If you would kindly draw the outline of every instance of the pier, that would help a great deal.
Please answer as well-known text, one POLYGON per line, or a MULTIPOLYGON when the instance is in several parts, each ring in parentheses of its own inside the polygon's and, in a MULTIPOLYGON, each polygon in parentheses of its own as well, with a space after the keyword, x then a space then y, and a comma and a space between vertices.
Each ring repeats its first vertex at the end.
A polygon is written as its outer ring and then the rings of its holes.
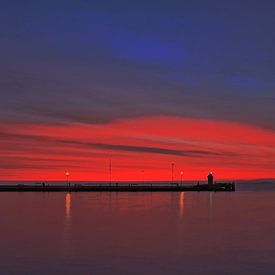
POLYGON ((211 191, 218 192, 231 191, 235 191, 235 183, 215 183, 210 185, 208 184, 199 184, 187 186, 183 186, 178 184, 163 185, 163 186, 151 184, 147 185, 141 184, 137 184, 121 185, 117 184, 113 185, 93 185, 75 184, 53 185, 41 183, 39 184, 29 184, 7 185, 0 185, 0 192, 173 192, 202 191, 211 191))
POLYGON ((67 179, 66 184, 47 184, 44 182, 39 182, 34 184, 0 185, 0 192, 173 192, 204 191, 223 192, 228 191, 230 192, 235 191, 235 182, 214 182, 214 177, 211 171, 207 177, 207 184, 201 184, 199 183, 191 185, 182 185, 182 179, 180 184, 176 182, 167 183, 162 185, 152 183, 148 182, 138 183, 129 183, 127 184, 119 183, 91 184, 78 184, 80 183, 71 184, 68 179, 69 173, 66 173, 67 179))

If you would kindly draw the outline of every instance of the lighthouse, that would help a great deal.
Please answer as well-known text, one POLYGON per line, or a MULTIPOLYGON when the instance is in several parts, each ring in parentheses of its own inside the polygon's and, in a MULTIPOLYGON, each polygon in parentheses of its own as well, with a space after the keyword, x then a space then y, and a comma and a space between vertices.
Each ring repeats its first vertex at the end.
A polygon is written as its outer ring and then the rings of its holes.
POLYGON ((208 179, 208 185, 213 185, 214 183, 214 177, 211 171, 207 177, 208 179))

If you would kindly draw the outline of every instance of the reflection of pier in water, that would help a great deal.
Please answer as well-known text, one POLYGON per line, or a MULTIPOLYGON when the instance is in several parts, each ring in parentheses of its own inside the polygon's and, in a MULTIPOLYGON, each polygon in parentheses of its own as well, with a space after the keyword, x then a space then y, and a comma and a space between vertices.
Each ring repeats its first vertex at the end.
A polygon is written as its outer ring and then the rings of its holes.
POLYGON ((66 258, 72 256, 72 252, 71 233, 71 193, 69 192, 67 192, 65 196, 65 212, 64 231, 64 254, 66 258))
POLYGON ((183 192, 180 193, 179 202, 179 209, 180 207, 179 215, 180 219, 182 219, 184 214, 184 203, 185 203, 184 201, 185 197, 185 193, 183 192))
POLYGON ((67 222, 69 222, 71 218, 71 193, 66 193, 65 202, 66 219, 67 222))
MULTIPOLYGON (((182 221, 185 219, 207 219, 211 222, 213 218, 213 213, 215 202, 215 200, 216 194, 212 192, 204 193, 196 192, 198 193, 181 192, 176 196, 178 197, 174 196, 174 201, 176 198, 177 202, 177 203, 179 219, 182 221), (203 207, 201 207, 202 201, 203 203, 203 207)), ((171 207, 175 202, 171 201, 171 207)))
POLYGON ((213 202, 213 196, 212 192, 209 192, 208 203, 208 208, 209 220, 211 223, 212 217, 213 202))

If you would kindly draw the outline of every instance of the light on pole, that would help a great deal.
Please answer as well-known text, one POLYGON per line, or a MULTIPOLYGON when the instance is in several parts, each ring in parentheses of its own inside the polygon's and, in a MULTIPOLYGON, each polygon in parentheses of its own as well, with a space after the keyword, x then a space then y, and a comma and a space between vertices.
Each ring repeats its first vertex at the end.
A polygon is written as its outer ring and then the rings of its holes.
POLYGON ((112 183, 112 161, 113 160, 109 159, 109 183, 110 187, 112 183))
POLYGON ((67 182, 67 186, 69 186, 69 172, 64 173, 66 174, 67 182))
POLYGON ((173 163, 171 164, 171 168, 172 172, 171 170, 172 174, 172 183, 174 183, 174 168, 175 164, 173 163))
POLYGON ((179 173, 181 174, 181 187, 182 185, 183 173, 184 172, 179 173))

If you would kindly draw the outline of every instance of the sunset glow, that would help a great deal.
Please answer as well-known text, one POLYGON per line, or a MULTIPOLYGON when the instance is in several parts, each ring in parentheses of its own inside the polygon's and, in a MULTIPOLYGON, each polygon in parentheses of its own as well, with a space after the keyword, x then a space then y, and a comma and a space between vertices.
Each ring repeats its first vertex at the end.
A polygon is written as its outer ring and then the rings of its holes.
POLYGON ((205 1, 170 1, 154 5, 144 1, 109 1, 107 5, 102 1, 29 1, 25 6, 24 1, 5 1, 0 9, 1 24, 0 51, 0 180, 61 180, 114 181, 138 180, 181 180, 181 170, 184 180, 202 180, 211 170, 217 179, 239 179, 274 178, 275 126, 274 92, 275 88, 274 34, 274 9, 272 0, 259 7, 254 2, 248 7, 247 3, 239 1, 234 3, 215 0, 211 5, 205 1), (172 176, 170 167, 174 164, 172 176))
POLYGON ((55 125, 28 123, 11 122, 1 125, 1 151, 2 161, 0 171, 2 179, 20 179, 65 180, 64 173, 67 169, 72 173, 65 172, 67 177, 70 175, 70 180, 109 180, 109 160, 112 159, 112 175, 113 181, 130 180, 156 180, 171 180, 171 162, 175 163, 174 180, 180 180, 182 171, 186 180, 204 179, 210 170, 221 179, 230 179, 275 177, 274 167, 275 163, 275 132, 243 124, 220 121, 189 119, 170 116, 153 116, 134 119, 120 120, 112 123, 97 125, 74 124, 66 125, 55 125))

